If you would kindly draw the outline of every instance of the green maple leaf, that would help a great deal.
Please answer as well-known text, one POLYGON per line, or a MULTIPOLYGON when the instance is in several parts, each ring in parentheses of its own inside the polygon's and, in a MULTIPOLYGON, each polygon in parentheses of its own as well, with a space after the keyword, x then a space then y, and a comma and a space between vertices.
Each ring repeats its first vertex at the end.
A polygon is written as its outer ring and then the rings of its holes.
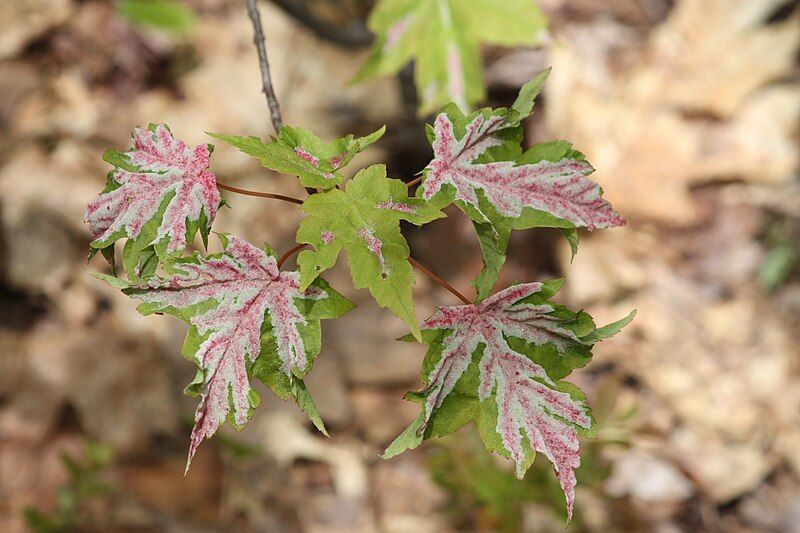
POLYGON ((342 190, 336 189, 310 196, 300 208, 309 215, 301 224, 297 234, 297 242, 313 245, 314 250, 305 250, 297 257, 301 278, 301 288, 305 288, 320 274, 334 265, 342 248, 346 251, 355 288, 368 288, 379 305, 388 308, 408 324, 415 336, 419 337, 419 329, 414 311, 411 288, 414 282, 413 269, 408 260, 409 248, 400 230, 400 219, 420 226, 445 215, 420 198, 408 198, 406 186, 401 180, 387 179, 385 165, 375 165, 359 172, 342 190))
POLYGON ((479 45, 483 43, 510 46, 539 44, 546 23, 545 18, 533 0, 382 0, 371 13, 368 25, 377 36, 372 54, 356 79, 397 73, 407 62, 415 61, 415 76, 420 102, 420 114, 428 114, 451 100, 464 109, 485 98, 485 91, 479 45))
POLYGON ((385 131, 384 127, 365 137, 356 137, 351 134, 328 143, 324 142, 306 129, 284 126, 276 136, 266 143, 256 136, 246 137, 213 133, 209 135, 239 149, 244 153, 259 159, 264 167, 280 173, 298 176, 303 187, 325 190, 330 189, 342 183, 343 177, 340 170, 352 161, 355 156, 382 137, 385 131))

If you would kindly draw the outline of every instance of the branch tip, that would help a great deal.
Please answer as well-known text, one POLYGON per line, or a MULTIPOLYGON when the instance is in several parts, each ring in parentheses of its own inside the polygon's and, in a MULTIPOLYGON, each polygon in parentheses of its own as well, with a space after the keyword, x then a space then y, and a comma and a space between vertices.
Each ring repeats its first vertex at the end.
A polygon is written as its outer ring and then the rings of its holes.
POLYGON ((262 76, 262 91, 265 95, 270 112, 271 120, 276 133, 278 133, 283 125, 279 103, 275 93, 270 70, 267 54, 266 43, 260 16, 255 0, 246 0, 248 13, 252 23, 254 32, 253 41, 258 53, 260 68, 262 76))

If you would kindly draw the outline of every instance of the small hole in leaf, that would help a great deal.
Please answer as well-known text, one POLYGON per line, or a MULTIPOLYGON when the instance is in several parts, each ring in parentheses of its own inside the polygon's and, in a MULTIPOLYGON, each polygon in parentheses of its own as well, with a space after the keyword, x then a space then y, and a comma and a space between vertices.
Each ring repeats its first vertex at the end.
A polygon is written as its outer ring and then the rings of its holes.
POLYGON ((388 277, 389 276, 385 273, 381 273, 381 278, 383 279, 387 279, 388 277))

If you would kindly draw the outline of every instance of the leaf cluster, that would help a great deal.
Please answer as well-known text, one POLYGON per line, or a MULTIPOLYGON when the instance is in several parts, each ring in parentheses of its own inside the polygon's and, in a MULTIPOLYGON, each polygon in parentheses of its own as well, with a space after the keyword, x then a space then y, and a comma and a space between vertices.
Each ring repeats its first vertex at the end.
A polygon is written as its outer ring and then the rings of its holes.
MULTIPOLYGON (((344 170, 356 155, 381 138, 384 128, 362 138, 351 135, 326 143, 307 130, 286 125, 271 139, 213 133, 209 135, 257 159, 267 169, 294 176, 310 193, 299 208, 303 216, 295 239, 302 247, 295 271, 286 270, 269 244, 259 248, 233 235, 219 235, 224 251, 215 254, 187 253, 196 234, 206 243, 219 208, 225 205, 209 167, 210 145, 192 147, 174 137, 164 124, 135 130, 129 152, 108 151, 104 159, 113 165, 105 190, 87 206, 86 218, 93 235, 92 248, 114 263, 114 244, 124 239, 122 265, 128 277, 96 275, 139 301, 141 314, 171 314, 190 325, 182 353, 199 368, 186 393, 199 397, 189 456, 226 421, 240 430, 261 401, 249 382, 257 378, 282 399, 293 399, 322 433, 328 434, 303 380, 321 351, 321 320, 340 318, 354 306, 321 277, 345 252, 354 288, 368 290, 378 305, 388 308, 408 326, 411 339, 429 344, 421 372, 426 389, 405 395, 422 406, 421 415, 385 450, 387 459, 428 439, 446 435, 473 421, 487 450, 514 460, 518 477, 522 477, 539 451, 551 461, 571 515, 578 455, 578 437, 594 436, 594 419, 581 390, 563 379, 590 361, 592 345, 619 332, 634 315, 598 329, 587 312, 571 310, 552 300, 563 280, 523 283, 494 292, 512 231, 540 227, 559 228, 576 253, 579 228, 605 228, 624 224, 589 176, 594 169, 569 143, 559 140, 522 149, 522 121, 529 116, 549 72, 545 70, 524 86, 511 108, 483 109, 465 115, 456 104, 447 104, 427 130, 435 157, 421 173, 421 184, 412 196, 405 182, 389 177, 383 164, 360 169, 348 180, 344 170), (481 248, 485 267, 473 281, 477 298, 467 305, 443 307, 419 327, 411 291, 415 282, 408 244, 401 231, 400 221, 422 226, 444 216, 442 209, 453 203, 472 220, 481 248)), ((397 2, 410 8, 414 19, 423 5, 449 5, 457 0, 397 2)), ((482 0, 476 5, 488 10, 495 2, 482 0)))

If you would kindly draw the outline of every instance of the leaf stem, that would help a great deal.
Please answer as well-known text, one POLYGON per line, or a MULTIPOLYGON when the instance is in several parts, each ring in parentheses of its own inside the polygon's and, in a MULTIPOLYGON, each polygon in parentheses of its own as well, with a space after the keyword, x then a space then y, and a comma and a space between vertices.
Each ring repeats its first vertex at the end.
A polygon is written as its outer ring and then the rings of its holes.
POLYGON ((418 184, 422 181, 422 176, 418 176, 418 177, 409 182, 406 183, 407 188, 410 188, 418 184))
POLYGON ((259 11, 256 4, 256 0, 246 0, 247 8, 249 16, 252 22, 254 34, 253 38, 253 42, 257 49, 262 77, 262 91, 264 92, 270 112, 272 124, 277 134, 283 126, 282 119, 279 103, 274 90, 267 54, 265 39, 259 11))
POLYGON ((414 266, 436 283, 446 289, 462 301, 465 305, 474 305, 468 299, 452 286, 419 262, 409 255, 408 261, 414 266))
MULTIPOLYGON (((465 304, 469 305, 473 304, 462 294, 451 285, 434 273, 411 256, 408 259, 412 265, 436 283, 450 292, 465 304)), ((283 254, 278 260, 277 265, 280 269, 284 263, 290 258, 309 245, 301 243, 296 245, 283 254)))
POLYGON ((296 245, 283 254, 278 260, 277 265, 279 270, 285 262, 291 257, 298 252, 308 245, 301 243, 296 245))
POLYGON ((303 200, 275 193, 267 193, 248 190, 227 185, 218 181, 216 186, 220 189, 232 192, 250 196, 266 198, 275 199, 296 204, 304 204, 303 200))

